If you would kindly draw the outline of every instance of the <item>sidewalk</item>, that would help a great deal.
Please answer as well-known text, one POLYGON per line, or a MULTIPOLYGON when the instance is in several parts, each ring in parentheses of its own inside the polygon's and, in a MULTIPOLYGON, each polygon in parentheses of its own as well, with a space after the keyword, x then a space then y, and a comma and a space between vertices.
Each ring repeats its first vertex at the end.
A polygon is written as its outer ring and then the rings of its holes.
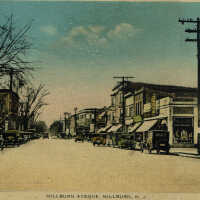
POLYGON ((170 153, 178 156, 187 157, 196 158, 200 159, 200 156, 197 152, 197 148, 171 148, 170 151, 170 153))

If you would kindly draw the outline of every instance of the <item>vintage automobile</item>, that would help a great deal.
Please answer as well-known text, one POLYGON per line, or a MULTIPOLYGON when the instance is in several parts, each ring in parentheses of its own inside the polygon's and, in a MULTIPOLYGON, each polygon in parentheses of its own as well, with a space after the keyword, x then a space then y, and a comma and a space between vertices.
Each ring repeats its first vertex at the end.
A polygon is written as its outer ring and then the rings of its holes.
POLYGON ((20 131, 18 130, 9 130, 5 131, 5 139, 4 137, 5 141, 5 147, 7 147, 9 145, 15 146, 19 146, 21 142, 21 138, 20 131))
POLYGON ((123 134, 119 136, 118 146, 119 148, 130 149, 132 150, 136 148, 135 147, 136 143, 134 139, 134 135, 132 134, 131 134, 125 133, 127 134, 123 134))
POLYGON ((66 133, 64 132, 59 132, 58 134, 61 139, 66 139, 67 137, 66 133))
POLYGON ((75 142, 84 142, 84 138, 83 135, 80 134, 75 137, 75 142))
POLYGON ((32 139, 38 139, 38 134, 36 130, 37 129, 29 129, 26 131, 30 133, 30 139, 34 140, 32 139))
POLYGON ((24 136, 25 143, 31 140, 31 136, 32 132, 26 131, 25 130, 23 134, 24 136))
POLYGON ((49 139, 49 133, 48 132, 44 132, 43 135, 43 139, 49 139))
POLYGON ((18 135, 17 139, 18 145, 26 143, 25 142, 24 132, 22 131, 18 131, 18 135))
POLYGON ((51 136, 51 139, 57 139, 59 138, 55 135, 51 136))
POLYGON ((94 146, 97 145, 106 145, 106 133, 97 133, 93 134, 92 138, 92 142, 94 146))
POLYGON ((154 150, 156 150, 157 154, 159 154, 161 150, 166 152, 168 154, 170 149, 169 140, 169 133, 168 131, 160 130, 152 130, 145 133, 144 131, 145 136, 143 137, 143 141, 141 143, 141 151, 143 152, 145 149, 149 151, 147 152, 150 153, 154 150))

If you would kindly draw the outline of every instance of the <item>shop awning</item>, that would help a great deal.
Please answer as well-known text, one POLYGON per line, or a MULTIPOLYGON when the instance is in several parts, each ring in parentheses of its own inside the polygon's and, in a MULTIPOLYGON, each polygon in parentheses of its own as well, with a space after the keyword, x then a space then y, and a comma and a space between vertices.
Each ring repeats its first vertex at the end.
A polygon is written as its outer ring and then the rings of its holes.
POLYGON ((133 123, 133 119, 128 119, 130 120, 126 120, 125 123, 127 125, 131 125, 133 123))
POLYGON ((101 128, 97 130, 97 133, 99 133, 103 132, 103 129, 105 128, 101 128))
POLYGON ((115 125, 110 128, 107 132, 117 132, 122 126, 120 123, 119 125, 115 125))
POLYGON ((112 125, 106 125, 108 126, 104 127, 103 131, 105 131, 105 132, 109 129, 110 129, 112 125))
POLYGON ((166 119, 162 119, 161 124, 162 126, 163 124, 167 125, 167 120, 166 119))
POLYGON ((144 132, 149 130, 150 129, 156 124, 158 120, 152 120, 148 121, 144 121, 144 123, 135 131, 138 132, 144 132))
POLYGON ((99 116, 99 118, 101 118, 105 116, 106 112, 102 112, 99 116))
POLYGON ((105 127, 101 128, 96 132, 98 133, 105 132, 110 128, 111 128, 112 125, 108 125, 105 127))
POLYGON ((134 124, 134 125, 129 127, 128 130, 129 133, 134 132, 142 123, 143 122, 138 122, 134 124))

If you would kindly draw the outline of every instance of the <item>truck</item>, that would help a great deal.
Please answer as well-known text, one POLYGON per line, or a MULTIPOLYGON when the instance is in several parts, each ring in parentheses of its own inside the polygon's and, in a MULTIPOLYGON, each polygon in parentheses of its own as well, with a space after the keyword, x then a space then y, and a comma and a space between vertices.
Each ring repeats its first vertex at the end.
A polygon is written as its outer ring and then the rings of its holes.
POLYGON ((156 150, 157 154, 161 154, 160 153, 161 150, 166 152, 166 154, 168 154, 170 149, 169 140, 169 133, 168 131, 160 130, 150 130, 152 131, 144 132, 143 135, 143 139, 140 145, 141 147, 141 151, 142 153, 145 149, 148 150, 149 155, 153 150, 156 150))

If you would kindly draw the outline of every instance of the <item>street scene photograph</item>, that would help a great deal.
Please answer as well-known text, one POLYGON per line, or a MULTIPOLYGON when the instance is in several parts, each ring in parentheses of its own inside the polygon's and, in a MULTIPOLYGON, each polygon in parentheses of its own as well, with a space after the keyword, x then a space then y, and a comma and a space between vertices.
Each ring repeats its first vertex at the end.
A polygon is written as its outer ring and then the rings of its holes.
POLYGON ((155 194, 168 194, 168 199, 200 199, 199 191, 200 185, 200 111, 200 3, 178 2, 135 2, 101 1, 30 1, 6 0, 0 2, 0 189, 0 196, 4 195, 6 200, 15 199, 14 192, 31 192, 32 196, 20 199, 37 199, 33 193, 45 192, 43 199, 135 199, 140 200, 167 199, 166 196, 159 197, 155 194), (174 198, 170 194, 182 195, 174 198), (10 196, 5 196, 7 191, 10 196))

